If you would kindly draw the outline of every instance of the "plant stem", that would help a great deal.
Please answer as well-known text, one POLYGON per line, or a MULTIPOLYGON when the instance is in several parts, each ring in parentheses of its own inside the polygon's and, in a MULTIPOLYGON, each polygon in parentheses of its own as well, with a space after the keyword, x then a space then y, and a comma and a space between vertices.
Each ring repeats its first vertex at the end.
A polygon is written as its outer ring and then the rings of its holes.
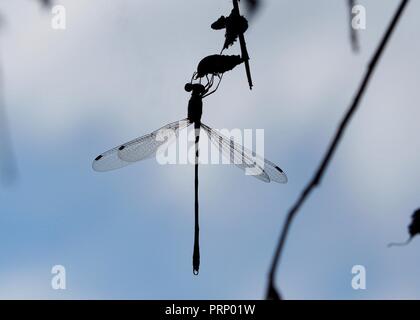
POLYGON ((349 123, 358 108, 374 72, 399 21, 402 16, 404 10, 409 2, 409 0, 402 0, 399 6, 383 36, 378 47, 373 55, 357 92, 352 103, 341 122, 329 147, 315 174, 288 213, 282 230, 269 273, 269 280, 267 292, 267 297, 273 297, 273 292, 276 293, 274 282, 276 273, 280 260, 281 255, 284 249, 287 238, 291 225, 299 210, 313 190, 320 185, 322 179, 342 138, 349 123))

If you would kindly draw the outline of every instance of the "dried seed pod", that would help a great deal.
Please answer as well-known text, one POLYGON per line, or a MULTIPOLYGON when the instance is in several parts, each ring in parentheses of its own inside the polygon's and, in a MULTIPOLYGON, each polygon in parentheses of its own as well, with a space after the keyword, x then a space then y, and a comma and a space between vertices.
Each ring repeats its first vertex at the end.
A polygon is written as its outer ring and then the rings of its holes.
POLYGON ((50 7, 52 4, 52 0, 39 0, 39 1, 42 5, 46 7, 50 7))
POLYGON ((420 234, 420 209, 417 209, 412 216, 412 221, 410 225, 408 227, 409 234, 410 236, 408 240, 404 242, 400 243, 392 243, 388 245, 388 247, 397 246, 404 246, 409 244, 414 237, 418 234, 420 234))
POLYGON ((420 234, 420 209, 418 209, 412 216, 412 222, 408 228, 409 230, 410 236, 413 237, 418 234, 420 234))
POLYGON ((210 55, 201 60, 197 68, 197 73, 196 78, 202 78, 208 75, 220 75, 235 68, 235 67, 243 62, 243 60, 240 56, 236 55, 226 56, 228 55, 210 55))
POLYGON ((243 34, 247 31, 248 27, 248 22, 246 18, 240 15, 234 10, 232 10, 231 14, 227 17, 222 16, 215 22, 210 26, 215 30, 219 30, 226 29, 225 37, 225 41, 223 49, 226 49, 233 45, 239 36, 239 35, 243 34))
POLYGON ((226 18, 225 16, 221 16, 218 20, 211 25, 211 28, 215 30, 219 30, 227 28, 226 27, 226 18))

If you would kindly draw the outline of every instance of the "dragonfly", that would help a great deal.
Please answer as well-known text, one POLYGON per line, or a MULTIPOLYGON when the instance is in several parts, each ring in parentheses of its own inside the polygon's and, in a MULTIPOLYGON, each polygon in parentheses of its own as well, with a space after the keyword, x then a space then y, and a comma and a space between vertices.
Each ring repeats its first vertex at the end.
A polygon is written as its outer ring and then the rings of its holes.
POLYGON ((100 155, 94 159, 92 166, 95 171, 104 172, 118 169, 139 161, 156 157, 158 153, 163 152, 168 148, 171 143, 175 141, 178 136, 180 131, 190 126, 194 127, 195 140, 194 144, 195 152, 194 157, 195 175, 194 179, 195 187, 195 213, 194 236, 193 263, 193 271, 194 275, 199 275, 200 259, 199 234, 199 181, 198 177, 199 161, 199 144, 201 130, 205 133, 222 154, 229 159, 240 159, 240 161, 233 161, 232 164, 241 169, 247 171, 247 174, 267 183, 272 182, 283 183, 287 183, 287 177, 283 170, 272 162, 257 155, 252 151, 246 148, 203 123, 201 121, 203 109, 203 99, 215 91, 209 92, 213 84, 211 83, 204 85, 200 83, 186 83, 185 90, 192 94, 188 103, 188 112, 187 117, 179 121, 167 124, 161 128, 141 137, 120 145, 100 155), (166 138, 162 139, 163 134, 166 138))

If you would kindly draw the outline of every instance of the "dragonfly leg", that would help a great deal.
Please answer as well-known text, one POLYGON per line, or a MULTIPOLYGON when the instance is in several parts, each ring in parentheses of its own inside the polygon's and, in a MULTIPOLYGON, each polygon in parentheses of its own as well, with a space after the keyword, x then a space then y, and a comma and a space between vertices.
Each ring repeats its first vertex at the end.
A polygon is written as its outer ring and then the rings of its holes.
MULTIPOLYGON (((217 76, 219 79, 219 81, 216 87, 213 91, 209 92, 204 95, 203 94, 203 98, 204 98, 216 92, 218 89, 222 80, 223 76, 223 74, 217 74, 217 76)), ((209 87, 207 90, 208 90, 211 88, 209 87)))
POLYGON ((197 72, 194 72, 191 79, 190 83, 194 83, 193 82, 195 78, 196 80, 197 72))

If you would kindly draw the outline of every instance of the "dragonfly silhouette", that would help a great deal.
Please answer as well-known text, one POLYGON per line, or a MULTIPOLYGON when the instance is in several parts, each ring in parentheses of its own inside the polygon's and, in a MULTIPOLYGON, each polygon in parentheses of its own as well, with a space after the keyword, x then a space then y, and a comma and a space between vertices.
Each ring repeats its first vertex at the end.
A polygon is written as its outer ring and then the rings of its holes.
POLYGON ((215 58, 216 64, 200 62, 199 75, 200 79, 208 74, 212 76, 205 86, 200 83, 189 82, 185 86, 185 91, 192 93, 188 105, 188 115, 186 119, 171 123, 151 133, 116 147, 98 156, 93 162, 92 166, 95 171, 102 172, 113 170, 155 156, 160 152, 164 152, 176 138, 181 130, 186 128, 193 124, 195 132, 195 226, 193 260, 193 273, 198 276, 200 263, 199 234, 199 209, 198 192, 199 142, 201 129, 205 132, 213 143, 218 147, 220 152, 231 160, 234 165, 260 180, 268 183, 272 181, 280 183, 287 183, 287 176, 280 168, 273 163, 259 156, 201 122, 203 103, 203 99, 218 90, 210 91, 213 85, 213 77, 215 73, 221 77, 223 72, 230 70, 235 66, 230 63, 232 59, 236 66, 236 58, 226 58, 228 62, 226 65, 220 64, 225 58, 214 57, 209 60, 203 60, 212 62, 215 58))

